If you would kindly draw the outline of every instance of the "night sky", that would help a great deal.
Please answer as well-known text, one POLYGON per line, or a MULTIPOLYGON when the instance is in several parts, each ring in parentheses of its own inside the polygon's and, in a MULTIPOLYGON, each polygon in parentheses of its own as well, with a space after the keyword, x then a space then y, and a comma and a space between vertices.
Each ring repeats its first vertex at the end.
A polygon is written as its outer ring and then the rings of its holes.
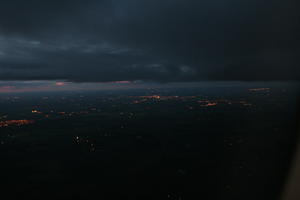
POLYGON ((9 87, 6 81, 25 81, 29 84, 36 80, 45 82, 34 82, 34 84, 44 84, 48 81, 89 82, 141 81, 161 82, 214 81, 269 81, 296 80, 300 79, 300 43, 299 34, 300 4, 298 0, 225 0, 153 0, 149 1, 133 0, 91 0, 87 1, 71 0, 0 0, 0 87, 9 87))

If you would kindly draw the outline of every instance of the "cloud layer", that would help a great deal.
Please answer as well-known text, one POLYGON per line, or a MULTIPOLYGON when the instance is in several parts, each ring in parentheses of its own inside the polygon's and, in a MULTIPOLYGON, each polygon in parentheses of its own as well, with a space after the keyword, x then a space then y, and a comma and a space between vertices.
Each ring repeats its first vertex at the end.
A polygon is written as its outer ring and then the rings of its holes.
POLYGON ((62 0, 46 0, 42 1, 34 0, 23 1, 11 0, 2 0, 0 4, 0 80, 64 80, 78 82, 103 82, 127 80, 138 80, 166 82, 173 81, 230 80, 296 80, 300 79, 299 58, 300 49, 299 26, 300 15, 297 10, 299 3, 295 0, 279 1, 269 0, 265 1, 253 0, 212 0, 208 1, 160 0, 143 1, 137 0, 100 0, 96 1, 62 0))

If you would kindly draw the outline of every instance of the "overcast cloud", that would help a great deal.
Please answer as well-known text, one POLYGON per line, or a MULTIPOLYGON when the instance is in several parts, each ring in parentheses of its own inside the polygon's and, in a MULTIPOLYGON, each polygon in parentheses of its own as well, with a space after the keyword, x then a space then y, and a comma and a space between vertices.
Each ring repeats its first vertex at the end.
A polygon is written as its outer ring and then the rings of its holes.
POLYGON ((300 12, 298 10, 300 3, 296 0, 287 0, 283 1, 275 0, 204 0, 99 0, 95 1, 63 0, 1 0, 0 5, 0 80, 64 80, 78 82, 105 82, 126 80, 130 81, 137 80, 166 82, 173 81, 229 80, 296 80, 300 79, 299 56, 300 50, 299 27, 300 12))

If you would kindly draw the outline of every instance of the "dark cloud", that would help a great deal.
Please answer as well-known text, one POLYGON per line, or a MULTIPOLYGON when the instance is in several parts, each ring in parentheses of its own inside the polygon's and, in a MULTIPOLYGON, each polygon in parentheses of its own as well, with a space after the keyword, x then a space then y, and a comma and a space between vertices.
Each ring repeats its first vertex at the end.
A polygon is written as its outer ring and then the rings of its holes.
POLYGON ((295 0, 280 1, 276 0, 263 1, 259 0, 213 0, 207 1, 189 0, 153 0, 149 1, 133 0, 95 0, 85 1, 73 0, 47 1, 29 0, 25 1, 9 0, 2 0, 0 4, 0 80, 45 80, 62 79, 71 81, 86 82, 129 80, 180 81, 219 80, 295 80, 300 78, 299 57, 300 50, 299 25, 300 14, 297 10, 299 3, 295 0))

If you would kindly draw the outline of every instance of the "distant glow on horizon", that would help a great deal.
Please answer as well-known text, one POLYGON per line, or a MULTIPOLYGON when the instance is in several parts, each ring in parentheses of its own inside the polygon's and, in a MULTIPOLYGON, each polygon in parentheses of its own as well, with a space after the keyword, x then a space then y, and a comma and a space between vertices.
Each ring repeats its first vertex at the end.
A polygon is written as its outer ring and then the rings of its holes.
POLYGON ((81 83, 73 82, 69 82, 62 80, 56 80, 52 81, 0 81, 0 93, 7 93, 30 92, 36 92, 59 91, 76 91, 103 90, 126 89, 145 87, 149 83, 134 82, 130 81, 123 80, 125 81, 102 82, 85 82, 81 83))
POLYGON ((55 85, 58 86, 64 86, 66 84, 63 82, 56 82, 55 85))
POLYGON ((129 81, 114 81, 116 82, 111 82, 114 83, 125 84, 129 84, 133 82, 129 81))
POLYGON ((14 86, 0 86, 0 93, 12 92, 14 90, 14 86))
MULTIPOLYGON (((211 81, 203 82, 181 82, 161 83, 155 82, 133 81, 126 81, 100 82, 73 82, 62 80, 47 80, 43 81, 0 81, 0 94, 5 93, 16 93, 39 92, 79 91, 91 91, 114 90, 139 89, 149 89, 170 88, 193 87, 214 88, 218 87, 220 88, 227 87, 231 87, 242 86, 247 87, 248 92, 268 92, 271 86, 276 85, 281 85, 285 83, 281 82, 270 82, 266 83, 258 82, 236 82, 232 81, 228 82, 209 82, 211 81)), ((290 86, 296 83, 291 82, 286 84, 290 86)))

